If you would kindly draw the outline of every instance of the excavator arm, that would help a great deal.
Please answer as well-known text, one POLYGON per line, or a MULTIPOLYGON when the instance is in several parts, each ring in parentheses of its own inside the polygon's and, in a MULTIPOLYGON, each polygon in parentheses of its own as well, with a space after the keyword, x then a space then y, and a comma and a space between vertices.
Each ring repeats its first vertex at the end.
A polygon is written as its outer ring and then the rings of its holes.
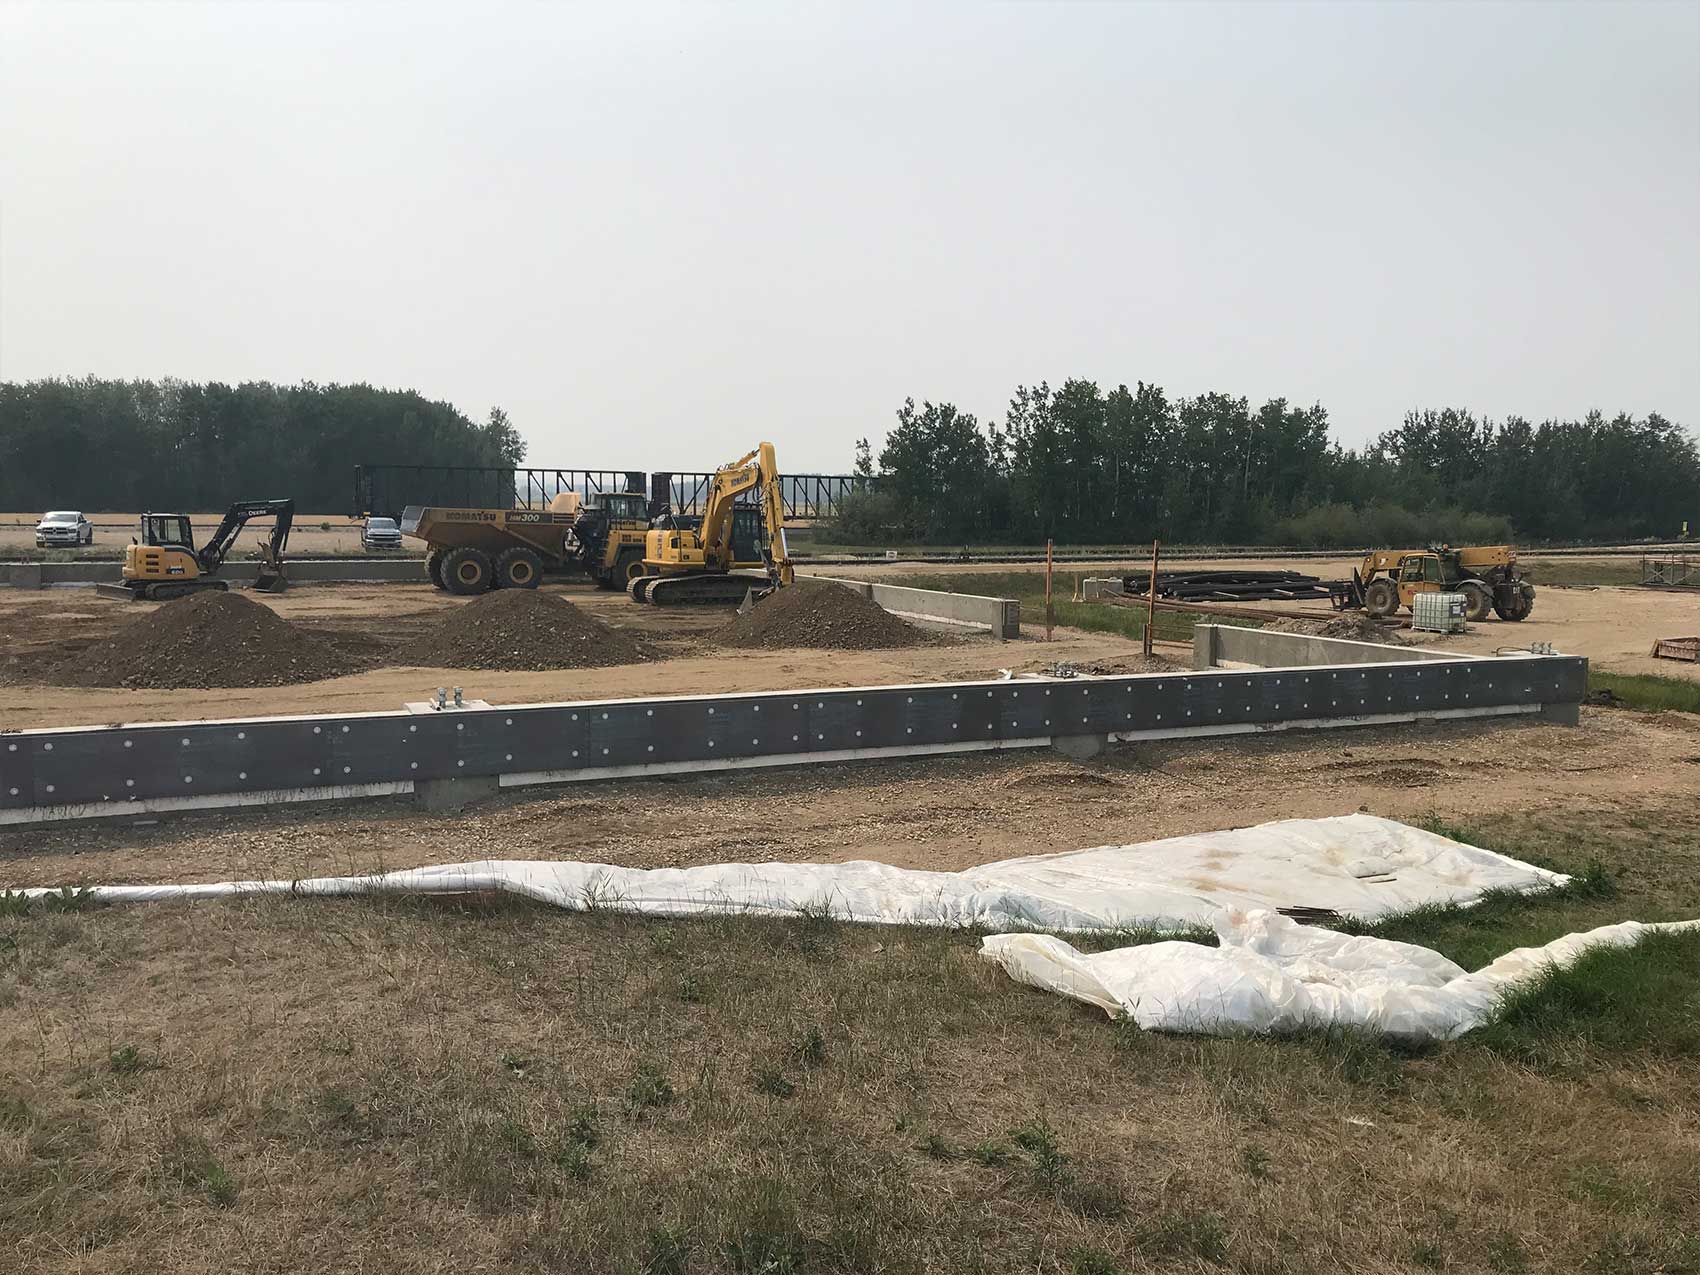
POLYGON ((759 487, 769 545, 767 553, 770 577, 785 586, 794 582, 794 569, 789 558, 783 523, 783 500, 775 450, 771 443, 765 442, 739 460, 717 470, 705 509, 700 535, 708 559, 727 569, 733 561, 733 513, 738 496, 759 487))
POLYGON ((218 570, 245 524, 255 517, 270 517, 274 519, 271 534, 261 548, 261 563, 253 587, 258 591, 272 593, 281 592, 286 585, 283 558, 293 521, 294 503, 292 499, 239 502, 230 506, 211 538, 195 555, 202 571, 210 576, 218 570))

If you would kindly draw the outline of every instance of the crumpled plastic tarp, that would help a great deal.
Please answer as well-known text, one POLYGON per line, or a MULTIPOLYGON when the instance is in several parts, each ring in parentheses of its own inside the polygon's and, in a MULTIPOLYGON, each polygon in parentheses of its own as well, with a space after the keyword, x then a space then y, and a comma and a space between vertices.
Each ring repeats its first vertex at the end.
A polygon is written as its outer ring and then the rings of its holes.
POLYGON ((688 868, 639 869, 572 861, 487 861, 418 868, 364 876, 183 885, 95 886, 89 892, 98 901, 123 902, 265 894, 327 895, 506 891, 570 909, 607 908, 654 914, 756 913, 779 915, 822 913, 857 922, 1075 931, 1210 926, 1224 909, 1320 909, 1365 920, 1435 903, 1468 903, 1490 889, 1541 890, 1565 882, 1564 876, 1391 820, 1355 813, 1333 818, 1287 820, 1233 830, 1003 861, 953 872, 906 869, 869 861, 823 864, 716 864, 688 868))
POLYGON ((1348 936, 1262 910, 1221 912, 1214 921, 1220 947, 1172 940, 1088 954, 1053 936, 1007 933, 984 938, 981 951, 1018 981, 1098 1006, 1113 1016, 1125 1014, 1142 1028, 1208 1034, 1269 1034, 1313 1028, 1352 1028, 1414 1040, 1451 1040, 1491 1019, 1509 990, 1553 967, 1566 968, 1592 947, 1633 945, 1650 932, 1700 930, 1700 920, 1668 923, 1624 922, 1562 937, 1542 946, 1515 949, 1473 973, 1428 948, 1378 938, 1348 936))
POLYGON ((1086 955, 1058 937, 1005 932, 984 939, 982 951, 1017 980, 1129 1016, 1143 1028, 1210 1033, 1272 1033, 1315 1027, 1355 1027, 1413 1039, 1451 1039, 1488 1019, 1512 985, 1601 944, 1627 945, 1652 930, 1698 927, 1699 921, 1660 926, 1626 922, 1510 953, 1472 974, 1427 948, 1298 924, 1275 909, 1316 909, 1366 921, 1431 903, 1470 903, 1489 890, 1536 891, 1563 884, 1564 876, 1390 820, 1356 814, 1333 818, 1279 821, 1248 828, 998 862, 957 872, 916 871, 868 861, 828 864, 718 864, 679 869, 637 869, 570 861, 482 861, 349 877, 178 885, 96 886, 87 891, 97 901, 128 902, 273 894, 298 896, 505 891, 569 909, 612 909, 659 915, 726 914, 825 915, 851 921, 1014 930, 1097 931, 1215 926, 1221 946, 1170 940, 1086 955))

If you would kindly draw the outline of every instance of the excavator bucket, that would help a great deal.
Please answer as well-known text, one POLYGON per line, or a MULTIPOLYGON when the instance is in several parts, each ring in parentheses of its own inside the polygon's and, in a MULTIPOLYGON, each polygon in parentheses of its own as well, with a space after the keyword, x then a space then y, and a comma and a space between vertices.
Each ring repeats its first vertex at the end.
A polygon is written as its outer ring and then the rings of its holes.
POLYGON ((262 566, 252 587, 253 591, 271 594, 283 593, 287 587, 287 579, 280 570, 275 570, 262 566))

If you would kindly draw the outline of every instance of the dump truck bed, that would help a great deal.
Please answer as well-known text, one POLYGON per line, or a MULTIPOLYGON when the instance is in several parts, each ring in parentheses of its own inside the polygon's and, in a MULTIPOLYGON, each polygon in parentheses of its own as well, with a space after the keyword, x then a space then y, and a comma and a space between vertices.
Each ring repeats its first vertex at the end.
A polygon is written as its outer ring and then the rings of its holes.
POLYGON ((575 521, 575 514, 519 509, 491 509, 408 506, 399 524, 403 535, 426 541, 428 545, 445 549, 476 548, 494 556, 519 544, 535 550, 551 568, 568 565, 567 536, 575 521))

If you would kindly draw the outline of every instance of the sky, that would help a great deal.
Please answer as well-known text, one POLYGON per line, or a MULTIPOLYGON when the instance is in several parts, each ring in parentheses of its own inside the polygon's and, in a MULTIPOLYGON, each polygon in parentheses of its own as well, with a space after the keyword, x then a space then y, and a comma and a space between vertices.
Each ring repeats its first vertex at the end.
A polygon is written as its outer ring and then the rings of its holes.
POLYGON ((600 4, 0 3, 0 379, 75 376, 346 382, 415 388, 481 419, 500 404, 528 438, 530 462, 568 467, 706 469, 771 438, 787 472, 845 472, 857 437, 880 439, 908 395, 1000 419, 1016 385, 1076 378, 1324 404, 1340 442, 1356 446, 1419 407, 1463 406, 1496 419, 1648 411, 1700 426, 1700 3, 1450 3, 600 4))

